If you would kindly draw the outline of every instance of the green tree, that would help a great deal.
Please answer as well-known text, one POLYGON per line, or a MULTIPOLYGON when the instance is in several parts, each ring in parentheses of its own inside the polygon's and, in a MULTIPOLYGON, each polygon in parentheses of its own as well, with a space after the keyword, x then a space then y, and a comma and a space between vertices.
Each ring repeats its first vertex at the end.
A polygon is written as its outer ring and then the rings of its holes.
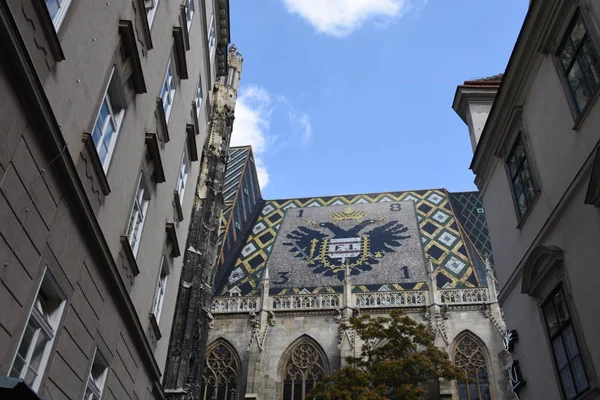
POLYGON ((360 357, 347 357, 348 366, 336 371, 317 384, 307 397, 308 399, 329 400, 420 400, 424 393, 424 386, 436 379, 443 378, 449 380, 459 379, 466 380, 461 370, 452 364, 447 354, 434 345, 434 337, 423 324, 418 323, 399 310, 393 310, 388 317, 373 317, 366 315, 351 318, 348 324, 342 324, 342 329, 352 329, 362 342, 360 357))

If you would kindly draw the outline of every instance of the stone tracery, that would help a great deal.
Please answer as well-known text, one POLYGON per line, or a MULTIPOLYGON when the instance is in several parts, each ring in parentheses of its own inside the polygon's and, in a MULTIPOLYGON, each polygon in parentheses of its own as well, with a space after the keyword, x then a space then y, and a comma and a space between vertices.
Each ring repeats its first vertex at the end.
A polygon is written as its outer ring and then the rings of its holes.
POLYGON ((286 364, 283 374, 284 383, 283 392, 283 400, 304 400, 306 395, 318 381, 324 378, 325 374, 325 362, 320 352, 313 343, 306 339, 303 339, 293 348, 286 364))
POLYGON ((489 385, 487 364, 483 350, 477 341, 469 334, 465 334, 459 339, 454 351, 454 361, 457 366, 463 370, 471 382, 469 383, 461 381, 457 381, 458 392, 460 400, 491 400, 489 385))
POLYGON ((202 379, 203 385, 201 393, 203 400, 220 399, 229 399, 231 392, 235 393, 239 366, 237 358, 234 350, 224 343, 220 342, 208 349, 206 356, 206 365, 202 379))

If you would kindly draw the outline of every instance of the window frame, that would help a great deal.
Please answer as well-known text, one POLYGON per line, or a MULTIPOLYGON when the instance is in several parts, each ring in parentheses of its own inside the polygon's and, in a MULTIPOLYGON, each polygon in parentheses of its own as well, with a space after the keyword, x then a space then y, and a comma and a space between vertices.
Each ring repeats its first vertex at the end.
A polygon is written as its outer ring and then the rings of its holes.
POLYGON ((207 37, 207 41, 209 53, 209 58, 211 62, 211 70, 212 68, 212 62, 214 58, 214 56, 216 52, 216 29, 215 25, 214 12, 211 17, 211 21, 208 27, 207 37))
POLYGON ((99 351, 97 347, 94 348, 94 354, 92 358, 92 362, 89 369, 87 382, 86 384, 86 388, 84 392, 83 400, 100 400, 103 394, 109 367, 108 368, 108 363, 101 353, 99 351), (102 374, 101 372, 100 382, 97 382, 93 375, 95 365, 100 365, 103 369, 102 374), (87 390, 90 389, 91 393, 87 390))
POLYGON ((547 338, 549 347, 552 354, 553 365, 561 391, 562 397, 569 400, 579 399, 593 387, 593 380, 589 370, 586 366, 586 357, 582 349, 578 335, 578 331, 568 299, 567 292, 561 281, 543 300, 539 305, 539 309, 547 338), (578 392, 572 397, 568 397, 566 393, 561 374, 561 368, 559 367, 556 352, 553 343, 556 338, 561 338, 562 349, 567 360, 562 370, 568 367, 575 391, 577 390, 576 385, 575 378, 571 364, 579 356, 587 384, 587 387, 578 392), (568 330, 569 326, 573 334, 573 339, 579 353, 569 360, 568 349, 563 337, 563 333, 568 330), (555 315, 559 324, 555 332, 551 332, 548 320, 546 315, 545 308, 549 303, 553 303, 555 315), (562 323, 559 319, 558 310, 554 299, 558 293, 562 293, 563 303, 568 315, 568 321, 562 323))
POLYGON ((161 88, 161 94, 160 96, 163 102, 163 109, 165 116, 166 121, 168 122, 170 117, 174 102, 177 89, 175 78, 175 74, 173 64, 173 57, 171 56, 168 61, 167 67, 161 88), (172 87, 168 84, 172 82, 172 87), (169 100, 168 104, 165 99, 169 100), (169 74, 170 76, 170 82, 169 79, 169 74))
POLYGON ((161 260, 157 282, 155 290, 155 294, 153 303, 152 312, 151 312, 156 320, 157 324, 160 324, 160 319, 164 303, 164 299, 166 296, 169 274, 170 276, 170 269, 166 255, 162 255, 161 260))
MULTIPOLYGON (((40 334, 46 337, 46 342, 40 356, 41 357, 37 368, 35 377, 31 383, 27 383, 35 393, 38 391, 47 366, 48 360, 58 332, 64 311, 66 301, 66 297, 63 293, 46 266, 42 274, 42 278, 38 286, 35 297, 28 313, 29 317, 23 330, 17 347, 8 371, 8 376, 17 377, 24 380, 30 368, 34 351, 40 334), (37 308, 40 293, 43 293, 45 297, 58 302, 47 321, 37 308), (28 329, 33 326, 33 334, 30 338, 25 357, 19 354, 28 329), (18 357, 22 359, 23 364, 17 374, 13 376, 13 370, 18 357)), ((39 304, 43 305, 41 300, 39 304)))
POLYGON ((526 135, 524 129, 520 127, 516 136, 504 161, 504 164, 512 197, 519 228, 521 227, 524 221, 531 211, 541 191, 538 181, 530 151, 528 147, 526 135), (518 177, 522 181, 522 173, 525 162, 527 162, 529 175, 529 180, 533 188, 533 194, 530 200, 528 198, 524 184, 522 184, 522 190, 519 194, 524 194, 528 202, 525 210, 522 213, 519 206, 518 197, 515 188, 515 183, 518 177), (514 174, 511 170, 511 160, 518 146, 519 141, 523 149, 524 155, 514 174))
POLYGON ((179 196, 180 204, 183 208, 184 197, 187 186, 187 181, 189 177, 190 169, 190 162, 189 157, 187 153, 187 149, 184 147, 182 158, 179 169, 178 173, 177 184, 177 192, 179 196))
POLYGON ((203 97, 202 80, 201 74, 199 74, 198 81, 195 92, 194 97, 194 104, 196 108, 197 119, 198 118, 199 118, 201 110, 201 106, 203 101, 203 97))
POLYGON ((53 0, 60 5, 57 12, 53 17, 50 13, 48 6, 47 1, 45 1, 45 5, 48 10, 49 15, 53 23, 55 30, 58 32, 64 20, 69 8, 71 4, 71 0, 53 0))
POLYGON ((195 14, 195 6, 194 1, 196 0, 184 0, 186 23, 187 30, 188 32, 192 29, 191 28, 193 22, 193 18, 195 14))
POLYGON ((115 150, 117 141, 121 131, 126 111, 126 102, 121 84, 120 78, 116 70, 116 66, 113 66, 109 77, 108 84, 105 89, 102 99, 95 118, 91 133, 92 138, 99 160, 102 165, 103 170, 105 174, 107 173, 115 150), (108 110, 107 119, 103 125, 100 137, 97 143, 95 137, 96 126, 98 125, 100 116, 105 103, 108 110), (114 131, 106 149, 106 155, 104 160, 102 160, 100 150, 101 146, 105 144, 104 139, 107 133, 107 128, 110 124, 114 125, 114 131))
POLYGON ((580 7, 573 14, 568 24, 564 30, 555 54, 555 62, 566 90, 568 94, 570 105, 573 110, 576 119, 581 119, 591 107, 600 92, 600 82, 595 85, 595 88, 590 84, 581 60, 579 56, 586 42, 590 44, 596 62, 600 67, 600 54, 598 46, 596 44, 595 35, 590 28, 591 24, 588 23, 580 7), (561 56, 568 40, 574 46, 571 36, 578 21, 580 21, 584 30, 584 34, 578 47, 573 46, 572 58, 568 67, 565 67, 561 56), (584 106, 580 109, 576 95, 577 89, 581 86, 582 82, 586 83, 591 92, 584 106), (576 63, 581 73, 582 78, 579 82, 578 86, 574 89, 569 78, 569 74, 572 70, 576 63))
MULTIPOLYGON (((148 23, 148 25, 150 28, 152 27, 160 0, 150 0, 154 2, 154 7, 150 8, 145 7, 146 18, 148 23)), ((146 1, 148 0, 144 0, 144 4, 146 1)))
POLYGON ((129 221, 127 225, 127 238, 134 256, 137 256, 148 212, 149 205, 151 198, 150 187, 143 171, 142 171, 138 180, 138 185, 137 185, 129 216, 129 221), (132 229, 132 224, 138 221, 136 227, 132 229), (144 189, 143 190, 140 197, 140 188, 144 189), (139 232, 138 234, 134 236, 134 232, 139 232), (133 244, 132 239, 137 239, 133 244))

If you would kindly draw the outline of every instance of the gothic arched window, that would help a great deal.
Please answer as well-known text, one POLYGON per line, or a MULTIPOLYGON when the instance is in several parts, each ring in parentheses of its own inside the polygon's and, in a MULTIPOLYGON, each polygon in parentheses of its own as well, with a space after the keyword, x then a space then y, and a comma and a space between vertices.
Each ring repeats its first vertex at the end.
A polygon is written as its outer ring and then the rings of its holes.
POLYGON ((201 400, 228 400, 236 398, 236 388, 239 366, 239 361, 234 349, 223 341, 219 341, 209 347, 206 353, 206 365, 202 379, 201 400))
POLYGON ((460 400, 489 400, 491 399, 486 360, 483 349, 475 339, 470 335, 466 334, 457 342, 454 352, 454 361, 456 365, 464 371, 470 382, 457 381, 458 394, 460 400))
POLYGON ((315 386, 316 382, 324 378, 326 371, 326 364, 324 356, 314 343, 307 339, 301 339, 298 343, 294 345, 289 354, 283 373, 283 400, 304 400, 308 392, 315 386))

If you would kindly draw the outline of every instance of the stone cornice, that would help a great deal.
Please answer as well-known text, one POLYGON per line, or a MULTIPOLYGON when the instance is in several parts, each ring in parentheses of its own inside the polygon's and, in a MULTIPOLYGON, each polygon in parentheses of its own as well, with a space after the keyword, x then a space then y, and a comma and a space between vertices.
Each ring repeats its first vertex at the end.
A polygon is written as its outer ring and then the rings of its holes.
POLYGON ((18 94, 22 102, 26 104, 30 119, 38 129, 32 131, 38 132, 48 154, 54 157, 54 165, 61 177, 66 196, 70 197, 70 205, 75 209, 90 246, 95 252, 95 259, 104 266, 100 270, 108 283, 126 327, 130 332, 136 346, 142 357, 144 366, 149 372, 153 380, 161 387, 159 382, 161 373, 139 318, 112 255, 79 176, 74 162, 69 151, 62 151, 67 146, 59 126, 29 54, 10 11, 6 0, 0 0, 0 51, 4 59, 8 61, 5 65, 10 76, 20 83, 18 94))
POLYGON ((494 100, 499 87, 495 86, 479 86, 461 85, 457 87, 452 107, 465 123, 467 123, 467 114, 468 110, 467 107, 469 103, 474 102, 480 103, 484 102, 488 102, 492 103, 494 100))

